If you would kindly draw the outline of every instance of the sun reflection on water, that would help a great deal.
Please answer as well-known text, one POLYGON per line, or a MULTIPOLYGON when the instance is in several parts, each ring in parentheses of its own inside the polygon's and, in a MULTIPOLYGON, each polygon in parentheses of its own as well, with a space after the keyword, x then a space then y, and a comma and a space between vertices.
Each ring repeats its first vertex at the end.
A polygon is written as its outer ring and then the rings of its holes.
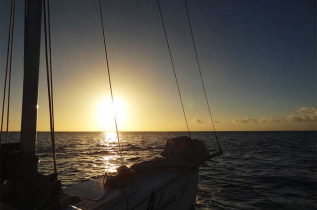
POLYGON ((120 149, 116 146, 118 145, 117 141, 118 141, 116 132, 105 132, 103 133, 103 137, 101 140, 100 144, 105 146, 106 147, 105 149, 110 153, 107 155, 103 156, 103 160, 104 164, 105 172, 110 173, 116 172, 116 167, 117 169, 120 165, 120 164, 117 160, 119 156, 118 155, 119 151, 117 150, 120 149))
POLYGON ((116 132, 104 132, 104 141, 108 143, 117 143, 117 141, 118 141, 116 132))
POLYGON ((103 156, 105 168, 105 172, 109 173, 113 173, 117 171, 116 168, 119 167, 119 164, 116 164, 111 161, 114 161, 118 158, 114 157, 106 156, 104 158, 103 156))

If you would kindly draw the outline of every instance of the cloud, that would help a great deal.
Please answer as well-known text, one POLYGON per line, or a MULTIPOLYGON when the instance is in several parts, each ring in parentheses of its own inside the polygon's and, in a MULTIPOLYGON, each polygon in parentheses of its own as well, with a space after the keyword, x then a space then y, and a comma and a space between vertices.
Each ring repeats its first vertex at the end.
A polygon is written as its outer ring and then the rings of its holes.
MULTIPOLYGON (((198 119, 195 118, 194 121, 195 123, 202 124, 208 123, 208 124, 211 122, 207 121, 206 121, 198 119)), ((217 123, 221 123, 223 122, 219 120, 215 120, 212 122, 217 123)))
POLYGON ((301 107, 296 111, 302 114, 309 115, 317 116, 317 109, 313 107, 301 107))
POLYGON ((300 115, 302 116, 296 115, 291 115, 287 117, 286 120, 292 122, 316 122, 317 118, 316 116, 300 115))
POLYGON ((237 118, 232 121, 235 123, 243 124, 252 123, 278 123, 282 121, 281 119, 276 119, 269 117, 262 117, 258 119, 256 119, 252 117, 245 117, 243 118, 237 118))
POLYGON ((199 124, 206 123, 208 123, 199 119, 194 119, 195 122, 199 124))
POLYGON ((316 122, 317 120, 317 109, 313 107, 301 107, 297 110, 297 114, 292 114, 286 117, 286 120, 290 122, 316 122))
POLYGON ((272 123, 291 122, 317 122, 317 109, 314 107, 300 107, 300 108, 296 110, 296 112, 285 117, 281 119, 277 119, 270 117, 262 117, 258 119, 251 117, 237 118, 232 121, 235 123, 241 124, 254 123, 272 123))
POLYGON ((263 117, 259 119, 258 122, 263 123, 278 123, 282 121, 283 120, 278 119, 274 119, 270 117, 263 117))
POLYGON ((247 117, 243 118, 237 118, 233 120, 234 123, 243 124, 249 123, 253 123, 257 122, 257 120, 251 117, 247 117))

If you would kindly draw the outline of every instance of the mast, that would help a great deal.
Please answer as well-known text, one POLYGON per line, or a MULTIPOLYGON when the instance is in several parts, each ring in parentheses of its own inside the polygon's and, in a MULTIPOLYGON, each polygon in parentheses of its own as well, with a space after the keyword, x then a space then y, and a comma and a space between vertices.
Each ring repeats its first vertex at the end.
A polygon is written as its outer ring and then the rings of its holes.
POLYGON ((44 175, 38 174, 38 159, 36 156, 36 138, 37 116, 38 93, 39 75, 40 52, 41 36, 42 0, 26 0, 25 19, 24 50, 24 67, 23 90, 22 112, 21 129, 21 135, 20 144, 6 144, 6 149, 4 153, 1 153, 1 171, 4 175, 1 180, 1 192, 0 201, 16 209, 51 209, 51 206, 56 204, 60 201, 61 189, 61 183, 57 178, 57 174, 44 175))
POLYGON ((37 116, 38 93, 39 73, 40 50, 41 34, 42 4, 42 0, 27 0, 25 5, 26 9, 25 20, 24 48, 24 68, 23 91, 22 113, 21 128, 21 149, 22 153, 27 154, 34 153, 35 155, 36 149, 36 138, 37 116))

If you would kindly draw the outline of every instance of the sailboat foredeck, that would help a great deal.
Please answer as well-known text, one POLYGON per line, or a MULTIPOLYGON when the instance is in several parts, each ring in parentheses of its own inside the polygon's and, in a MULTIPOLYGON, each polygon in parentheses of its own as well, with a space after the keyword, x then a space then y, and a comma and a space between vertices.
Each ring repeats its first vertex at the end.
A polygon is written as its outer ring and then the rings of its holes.
POLYGON ((77 208, 85 209, 85 204, 86 204, 89 209, 128 209, 153 209, 175 209, 175 207, 179 208, 181 205, 185 209, 191 208, 195 203, 195 198, 197 193, 198 169, 187 171, 175 171, 138 176, 136 183, 134 185, 123 188, 104 189, 103 184, 103 179, 102 177, 80 183, 69 187, 65 189, 65 193, 81 197, 85 203, 80 202, 74 205, 77 208), (92 200, 84 199, 88 198, 92 200))

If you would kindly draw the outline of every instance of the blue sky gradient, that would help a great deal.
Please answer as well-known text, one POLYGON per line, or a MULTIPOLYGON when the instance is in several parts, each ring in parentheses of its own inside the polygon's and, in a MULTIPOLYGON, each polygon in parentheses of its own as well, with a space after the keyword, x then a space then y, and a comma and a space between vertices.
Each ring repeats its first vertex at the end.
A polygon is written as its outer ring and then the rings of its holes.
MULTIPOLYGON (((316 1, 310 0, 257 0, 229 0, 199 1, 187 0, 199 57, 208 95, 217 127, 221 130, 306 130, 316 129, 316 1), (291 122, 291 115, 300 115, 304 112, 297 111, 302 107, 310 108, 310 118, 307 122, 302 121, 300 126, 291 122), (273 119, 264 126, 260 122, 262 117, 273 119), (248 122, 242 123, 241 119, 255 119, 248 122)), ((121 129, 130 130, 184 130, 182 115, 156 2, 143 0, 131 1, 126 0, 112 1, 102 1, 107 41, 115 95, 124 98, 130 113, 128 123, 121 129)), ((94 105, 100 98, 109 96, 108 84, 105 72, 105 64, 98 8, 98 1, 51 1, 52 49, 56 98, 56 113, 60 120, 60 130, 99 130, 94 125, 94 119, 88 116, 93 114, 94 105), (68 127, 61 121, 70 123, 81 119, 86 122, 74 127, 68 127)), ((210 123, 200 123, 209 121, 204 101, 203 94, 187 21, 184 1, 180 0, 170 1, 160 1, 173 56, 191 128, 195 130, 210 130, 210 123)), ((23 69, 23 19, 24 3, 17 0, 17 10, 14 48, 12 84, 13 117, 12 130, 19 130, 23 69)), ((10 0, 1 0, 1 98, 3 87, 10 4, 10 0)), ((40 130, 47 130, 47 103, 44 62, 44 56, 42 52, 41 63, 40 106, 44 107, 39 113, 40 130)))

